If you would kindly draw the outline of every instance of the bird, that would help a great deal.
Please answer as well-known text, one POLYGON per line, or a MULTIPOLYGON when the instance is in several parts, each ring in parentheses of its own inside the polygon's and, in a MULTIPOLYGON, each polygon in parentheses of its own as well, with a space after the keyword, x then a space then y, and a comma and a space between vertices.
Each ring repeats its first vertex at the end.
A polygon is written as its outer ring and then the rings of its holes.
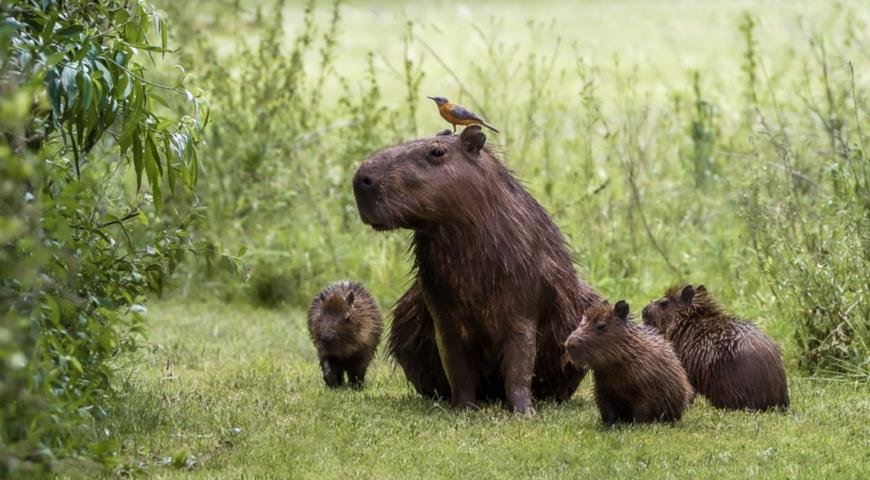
POLYGON ((440 115, 447 121, 453 125, 453 132, 456 133, 456 125, 469 125, 478 124, 488 128, 494 132, 499 134, 499 130, 486 122, 479 116, 473 112, 459 105, 451 103, 446 97, 440 96, 430 97, 428 98, 434 101, 438 107, 440 115))

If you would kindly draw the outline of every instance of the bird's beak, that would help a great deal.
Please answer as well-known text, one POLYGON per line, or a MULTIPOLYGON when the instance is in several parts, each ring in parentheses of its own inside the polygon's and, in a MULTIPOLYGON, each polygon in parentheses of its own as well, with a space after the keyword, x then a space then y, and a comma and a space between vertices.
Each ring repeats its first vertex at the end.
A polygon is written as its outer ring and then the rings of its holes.
POLYGON ((428 98, 434 101, 435 99, 435 97, 428 96, 425 98, 428 98))

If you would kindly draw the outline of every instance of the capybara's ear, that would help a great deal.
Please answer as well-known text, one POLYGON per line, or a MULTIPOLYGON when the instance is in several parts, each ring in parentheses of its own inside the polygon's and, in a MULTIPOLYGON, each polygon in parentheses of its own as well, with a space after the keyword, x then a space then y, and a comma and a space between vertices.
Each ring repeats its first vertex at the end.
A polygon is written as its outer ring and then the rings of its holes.
POLYGON ((348 305, 348 306, 352 306, 354 301, 354 293, 353 291, 349 291, 345 296, 345 300, 348 305))
POLYGON ((437 133, 436 136, 450 136, 452 133, 453 132, 449 129, 445 128, 437 133))
POLYGON ((628 317, 629 311, 629 304, 624 300, 620 300, 615 304, 614 309, 614 315, 618 318, 626 322, 628 317))
POLYGON ((687 304, 691 303, 695 295, 695 290, 692 285, 687 285, 682 291, 680 299, 682 303, 687 304))
POLYGON ((465 128, 462 132, 460 136, 461 143, 463 150, 473 154, 478 154, 480 150, 484 147, 486 141, 486 137, 479 125, 472 125, 465 128))

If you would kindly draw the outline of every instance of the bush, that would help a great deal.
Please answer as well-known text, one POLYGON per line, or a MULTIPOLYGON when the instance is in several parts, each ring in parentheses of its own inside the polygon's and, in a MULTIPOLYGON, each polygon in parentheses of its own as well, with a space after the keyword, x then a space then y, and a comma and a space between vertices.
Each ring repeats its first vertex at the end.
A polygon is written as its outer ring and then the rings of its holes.
POLYGON ((283 305, 293 298, 298 286, 300 282, 289 274, 282 271, 266 263, 263 263, 254 267, 249 280, 249 287, 251 295, 255 304, 261 305, 270 308, 277 308, 283 305))
MULTIPOLYGON (((840 76, 828 75, 832 68, 825 56, 820 55, 819 78, 807 78, 805 98, 815 98, 813 87, 826 91, 827 105, 808 104, 809 110, 816 115, 804 126, 762 119, 763 135, 757 139, 755 157, 777 159, 774 166, 760 169, 752 187, 746 190, 745 211, 757 261, 776 299, 779 312, 794 329, 794 339, 800 352, 799 365, 808 371, 851 375, 866 380, 870 379, 870 237, 870 176, 864 132, 868 127, 866 99, 857 96, 851 63, 840 76), (809 141, 795 142, 792 131, 798 130, 815 132, 809 141)), ((779 113, 776 118, 790 118, 779 113)))
POLYGON ((187 253, 208 251, 192 241, 189 225, 202 213, 189 193, 201 172, 196 149, 208 113, 202 100, 185 88, 183 75, 167 86, 148 79, 146 64, 168 52, 166 24, 148 3, 115 0, 34 2, 19 0, 0 5, 0 164, 0 291, 0 462, 0 475, 29 475, 52 467, 55 458, 80 451, 111 464, 119 449, 110 432, 97 433, 95 425, 109 399, 115 370, 109 362, 120 354, 135 349, 143 332, 142 315, 146 291, 162 292, 168 276, 187 253))

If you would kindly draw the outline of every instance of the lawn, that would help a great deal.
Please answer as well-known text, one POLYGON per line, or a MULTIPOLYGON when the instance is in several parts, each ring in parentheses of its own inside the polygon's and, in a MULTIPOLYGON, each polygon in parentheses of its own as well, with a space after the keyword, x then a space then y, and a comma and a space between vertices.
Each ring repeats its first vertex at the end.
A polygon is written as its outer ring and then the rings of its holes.
POLYGON ((790 377, 792 408, 788 414, 728 412, 713 409, 703 400, 697 401, 678 424, 629 426, 607 430, 600 424, 588 377, 569 403, 540 405, 534 418, 515 417, 496 404, 471 412, 454 411, 449 404, 416 396, 398 368, 382 353, 374 361, 364 390, 326 390, 319 375, 315 353, 306 333, 304 312, 296 309, 263 310, 246 305, 169 300, 150 304, 150 348, 140 354, 122 392, 112 425, 124 446, 120 468, 163 478, 600 478, 865 478, 870 468, 870 391, 865 383, 805 378, 793 373, 790 377))
POLYGON ((160 478, 870 478, 870 13, 866 0, 749 1, 745 0, 428 1, 362 0, 167 0, 82 2, 17 1, 0 4, 0 239, 0 477, 32 478, 43 470, 58 477, 149 476, 160 478), (589 378, 566 404, 538 404, 534 418, 516 417, 497 404, 458 412, 447 402, 420 398, 383 352, 376 358, 362 391, 325 389, 305 326, 306 303, 326 284, 344 278, 361 281, 383 306, 389 333, 389 308, 407 287, 413 264, 408 232, 375 232, 360 220, 350 180, 360 163, 380 149, 447 128, 428 95, 445 96, 487 118, 501 133, 488 132, 487 144, 549 213, 570 247, 577 273, 611 302, 626 298, 636 312, 672 284, 704 284, 729 311, 752 320, 780 345, 790 380, 792 407, 788 413, 719 412, 700 398, 678 424, 602 428, 589 378))

